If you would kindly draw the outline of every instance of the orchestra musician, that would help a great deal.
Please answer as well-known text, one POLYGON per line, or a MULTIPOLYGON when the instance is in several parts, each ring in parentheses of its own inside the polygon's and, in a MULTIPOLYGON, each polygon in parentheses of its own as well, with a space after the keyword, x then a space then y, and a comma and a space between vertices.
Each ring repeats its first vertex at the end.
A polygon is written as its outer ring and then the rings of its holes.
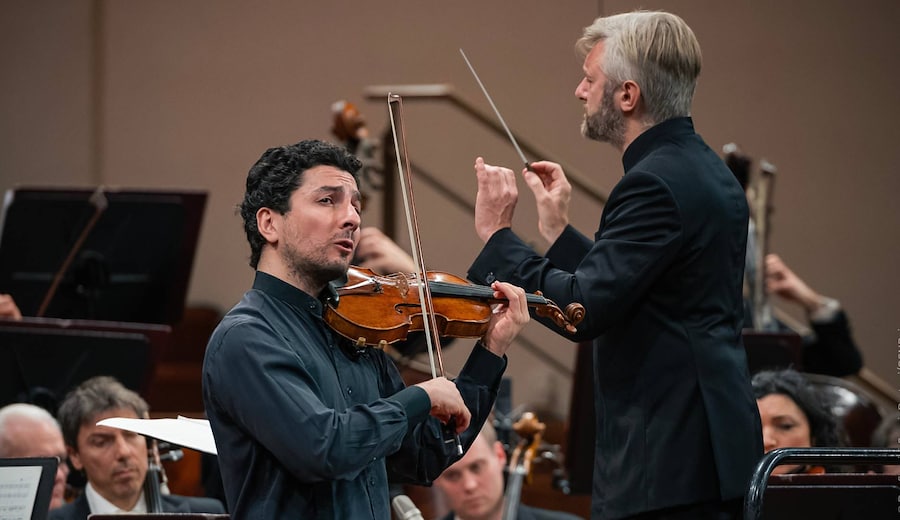
POLYGON ((480 156, 475 163, 478 188, 475 213, 476 231, 485 244, 469 271, 469 278, 479 284, 501 279, 541 293, 561 306, 577 301, 584 305, 585 317, 574 340, 594 340, 595 395, 581 397, 595 400, 597 437, 592 498, 592 518, 736 518, 754 466, 762 455, 760 424, 740 337, 742 321, 742 280, 748 221, 748 202, 729 169, 695 132, 689 109, 701 64, 699 43, 683 20, 665 12, 633 12, 595 19, 575 45, 583 60, 584 77, 574 91, 585 110, 582 132, 587 138, 612 144, 622 155, 625 174, 611 192, 593 240, 567 224, 571 188, 559 164, 543 161, 528 164, 522 175, 536 197, 540 234, 552 245, 543 257, 510 229, 518 193, 515 175, 511 169, 488 165, 480 156))
MULTIPOLYGON (((504 520, 504 469, 507 464, 507 457, 502 443, 498 441, 496 432, 490 421, 486 421, 479 434, 464 456, 446 469, 434 483, 437 488, 441 490, 451 510, 442 520, 504 520)), ((575 520, 580 517, 567 513, 535 508, 520 504, 517 510, 517 520, 575 520)))
POLYGON ((528 318, 524 291, 507 283, 491 284, 495 297, 508 301, 494 310, 486 334, 477 342, 455 382, 440 376, 405 388, 393 363, 383 351, 357 346, 330 329, 323 321, 323 307, 335 304, 332 281, 346 275, 360 233, 360 197, 356 175, 361 163, 344 149, 315 139, 267 150, 249 171, 241 214, 251 251, 250 266, 256 270, 254 285, 224 318, 212 335, 205 356, 202 376, 204 403, 214 433, 229 511, 236 518, 293 518, 384 519, 390 516, 388 479, 428 484, 459 456, 441 423, 454 424, 462 446, 468 447, 492 407, 506 363, 505 352, 528 318))
POLYGON ((793 272, 777 254, 768 254, 765 258, 765 277, 767 292, 803 307, 813 333, 803 336, 802 360, 804 372, 822 374, 839 377, 857 374, 863 365, 863 357, 853 338, 848 318, 839 301, 833 298, 824 296, 810 287, 806 282, 793 272))
MULTIPOLYGON (((815 390, 802 374, 792 369, 767 370, 756 373, 752 379, 752 386, 760 413, 765 453, 777 448, 792 447, 838 447, 843 445, 837 420, 830 410, 829 406, 815 390)), ((788 474, 799 473, 818 474, 826 472, 826 468, 821 466, 792 465, 780 465, 773 470, 771 474, 788 474)))
MULTIPOLYGON (((66 395, 58 410, 58 416, 71 463, 75 470, 84 472, 87 482, 84 492, 72 502, 50 512, 49 520, 86 520, 90 514, 147 513, 148 509, 148 498, 143 491, 148 472, 149 454, 146 438, 136 433, 95 424, 103 419, 115 417, 142 418, 147 417, 148 405, 138 394, 126 388, 114 378, 107 376, 98 376, 87 380, 66 395)), ((162 512, 201 513, 226 513, 223 505, 213 498, 161 495, 162 512)))
POLYGON ((47 457, 57 457, 59 460, 49 509, 56 509, 65 504, 66 483, 69 472, 66 449, 60 427, 55 418, 46 409, 27 403, 15 403, 0 408, 0 458, 47 457))

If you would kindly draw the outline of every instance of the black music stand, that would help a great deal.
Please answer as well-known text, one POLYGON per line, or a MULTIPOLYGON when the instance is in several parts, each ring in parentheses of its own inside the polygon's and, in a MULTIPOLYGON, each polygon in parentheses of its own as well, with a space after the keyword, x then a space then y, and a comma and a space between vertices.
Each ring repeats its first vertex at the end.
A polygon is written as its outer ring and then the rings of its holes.
POLYGON ((57 406, 67 392, 85 380, 98 375, 112 375, 125 386, 142 395, 147 395, 156 361, 170 341, 171 327, 165 325, 49 319, 45 318, 26 318, 21 321, 0 320, 0 407, 15 402, 28 402, 43 407, 55 415, 57 406))
POLYGON ((741 333, 747 357, 749 371, 752 375, 763 370, 774 370, 788 368, 793 368, 798 371, 803 371, 802 354, 802 336, 792 332, 762 332, 746 329, 741 333))
POLYGON ((149 323, 177 323, 182 316, 206 198, 206 192, 20 188, 7 191, 0 222, 0 292, 12 294, 24 316, 34 316, 149 323), (61 275, 57 288, 51 292, 57 274, 61 275))
POLYGON ((31 457, 27 458, 0 458, 0 471, 3 475, 0 479, 0 518, 7 520, 46 520, 54 488, 56 474, 60 460, 55 457, 31 457), (30 508, 30 514, 25 514, 30 508))

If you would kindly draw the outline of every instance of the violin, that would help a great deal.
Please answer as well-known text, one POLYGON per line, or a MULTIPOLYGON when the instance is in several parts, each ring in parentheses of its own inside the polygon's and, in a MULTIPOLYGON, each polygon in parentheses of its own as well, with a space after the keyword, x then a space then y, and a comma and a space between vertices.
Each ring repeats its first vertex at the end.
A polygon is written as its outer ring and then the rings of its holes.
MULTIPOLYGON (((347 283, 337 290, 337 297, 330 300, 324 310, 324 319, 331 328, 361 347, 365 345, 382 347, 406 339, 408 332, 425 330, 422 306, 418 289, 420 277, 416 274, 398 273, 382 276, 369 269, 350 266, 347 283)), ((426 271, 426 282, 431 292, 435 325, 441 337, 468 338, 481 338, 487 331, 492 311, 491 306, 507 300, 494 298, 494 291, 490 287, 473 284, 455 275, 438 271, 426 271)), ((570 304, 564 313, 554 302, 538 294, 526 294, 527 304, 541 317, 548 318, 570 334, 576 333, 576 325, 584 318, 584 307, 577 303, 570 304)))

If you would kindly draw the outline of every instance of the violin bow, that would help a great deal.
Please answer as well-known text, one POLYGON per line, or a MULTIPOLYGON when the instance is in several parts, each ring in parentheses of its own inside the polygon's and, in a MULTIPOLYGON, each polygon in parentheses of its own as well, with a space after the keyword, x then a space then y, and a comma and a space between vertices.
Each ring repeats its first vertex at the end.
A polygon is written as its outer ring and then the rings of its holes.
MULTIPOLYGON (((432 296, 426 273, 415 208, 408 154, 404 127, 402 123, 402 99, 398 94, 389 93, 387 98, 394 148, 397 159, 397 165, 413 259, 416 266, 419 281, 417 285, 423 309, 422 315, 430 366, 433 378, 440 376, 444 377, 444 371, 439 334, 436 323, 432 296)), ((452 442, 455 442, 457 454, 461 456, 463 451, 459 437, 454 430, 452 442)), ((452 418, 447 430, 452 429, 452 418)))

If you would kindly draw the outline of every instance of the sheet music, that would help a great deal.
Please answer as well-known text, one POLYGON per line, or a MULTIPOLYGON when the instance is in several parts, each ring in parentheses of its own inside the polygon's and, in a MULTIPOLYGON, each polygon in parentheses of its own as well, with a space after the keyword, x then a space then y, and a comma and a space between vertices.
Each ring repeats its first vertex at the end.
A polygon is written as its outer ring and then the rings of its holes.
POLYGON ((39 485, 42 468, 38 466, 12 466, 10 467, 0 467, 0 520, 30 520, 31 518, 37 492, 39 485))
POLYGON ((180 416, 176 419, 169 418, 157 419, 110 418, 101 421, 96 424, 130 431, 161 440, 180 446, 212 454, 217 455, 216 447, 209 421, 204 419, 196 419, 180 416))

